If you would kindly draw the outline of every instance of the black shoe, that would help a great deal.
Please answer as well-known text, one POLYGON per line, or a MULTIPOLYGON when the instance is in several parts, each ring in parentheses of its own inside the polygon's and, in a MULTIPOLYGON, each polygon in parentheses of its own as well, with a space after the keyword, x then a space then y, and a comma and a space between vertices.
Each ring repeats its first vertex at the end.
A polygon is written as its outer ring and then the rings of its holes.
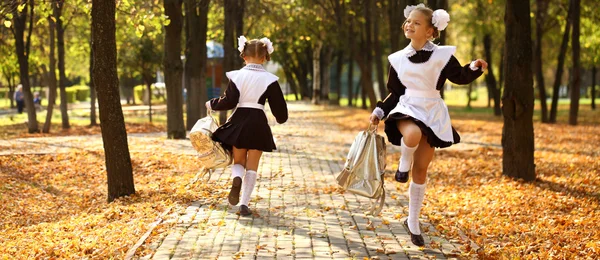
POLYGON ((241 205, 240 208, 240 212, 239 210, 240 215, 245 216, 247 216, 252 215, 252 211, 248 208, 249 207, 245 205, 241 205))
POLYGON ((397 172, 395 174, 395 179, 397 182, 406 183, 408 181, 409 177, 409 172, 410 171, 404 172, 397 170, 397 172))
POLYGON ((416 235, 412 234, 408 225, 407 221, 406 219, 403 223, 406 229, 407 230, 411 237, 411 242, 415 245, 421 247, 425 245, 423 236, 420 234, 421 235, 416 235))
POLYGON ((231 205, 237 205, 239 202, 239 197, 242 184, 242 180, 241 177, 235 177, 232 182, 232 186, 230 192, 228 196, 228 200, 231 205))

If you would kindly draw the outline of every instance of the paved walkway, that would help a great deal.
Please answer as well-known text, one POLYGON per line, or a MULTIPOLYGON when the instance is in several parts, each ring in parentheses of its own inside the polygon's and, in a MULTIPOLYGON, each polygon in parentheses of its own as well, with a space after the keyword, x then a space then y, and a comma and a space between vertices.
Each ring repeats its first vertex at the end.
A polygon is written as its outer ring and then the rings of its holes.
MULTIPOLYGON (((356 133, 340 130, 321 116, 325 110, 293 103, 289 122, 273 128, 278 147, 276 152, 263 154, 258 171, 260 175, 249 207, 257 213, 250 217, 241 217, 236 214, 238 207, 230 206, 225 198, 215 207, 203 204, 202 200, 195 202, 176 220, 178 224, 165 238, 154 245, 156 252, 143 259, 338 259, 447 259, 457 255, 459 246, 439 237, 429 235, 435 232, 435 228, 422 219, 427 247, 420 249, 410 243, 410 237, 401 223, 406 216, 408 199, 405 193, 407 184, 400 185, 399 192, 389 176, 386 186, 387 194, 386 205, 380 217, 365 215, 371 205, 368 199, 344 192, 338 188, 335 178, 343 166, 344 160, 356 133)), ((221 184, 230 183, 230 168, 216 172, 210 181, 221 184)))
MULTIPOLYGON (((226 197, 214 208, 200 200, 193 203, 175 219, 165 221, 178 224, 153 245, 154 253, 142 259, 358 259, 452 259, 460 253, 459 246, 433 234, 439 233, 425 219, 421 219, 426 245, 423 249, 413 246, 402 222, 406 216, 408 199, 406 193, 408 185, 395 183, 389 173, 386 179, 386 204, 380 216, 376 217, 365 214, 371 206, 370 200, 350 193, 344 193, 335 182, 335 178, 342 168, 351 143, 357 131, 344 131, 328 121, 336 114, 352 113, 348 110, 334 111, 294 102, 290 106, 290 119, 285 125, 276 125, 271 115, 270 117, 278 150, 272 153, 264 153, 258 170, 259 176, 250 206, 256 213, 251 217, 241 217, 236 214, 238 207, 229 206, 226 197)), ((74 149, 91 150, 102 150, 101 135, 0 140, 0 156, 6 154, 35 154, 68 152, 74 149)), ((158 152, 196 154, 188 140, 166 140, 166 133, 129 134, 130 151, 154 149, 158 152)), ((230 179, 230 168, 212 173, 211 182, 228 186, 230 179)), ((469 149, 477 145, 477 141, 469 143, 469 137, 462 135, 465 142, 451 149, 469 149)), ((388 144, 388 154, 398 149, 388 144)), ((388 165, 387 170, 391 172, 393 167, 388 165)))

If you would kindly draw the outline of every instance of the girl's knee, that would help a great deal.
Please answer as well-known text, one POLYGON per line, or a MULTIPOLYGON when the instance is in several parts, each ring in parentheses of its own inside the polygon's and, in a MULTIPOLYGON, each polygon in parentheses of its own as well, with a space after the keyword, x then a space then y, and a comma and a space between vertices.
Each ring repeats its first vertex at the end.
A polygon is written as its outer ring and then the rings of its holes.
POLYGON ((413 181, 414 182, 418 184, 424 184, 426 181, 427 176, 427 172, 425 168, 425 170, 413 167, 412 171, 412 175, 413 181))

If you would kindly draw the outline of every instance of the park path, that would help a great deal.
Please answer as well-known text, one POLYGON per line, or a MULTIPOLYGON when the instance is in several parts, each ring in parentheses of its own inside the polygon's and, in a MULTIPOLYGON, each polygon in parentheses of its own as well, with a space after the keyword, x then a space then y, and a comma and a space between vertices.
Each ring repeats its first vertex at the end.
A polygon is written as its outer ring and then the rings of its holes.
MULTIPOLYGON (((226 198, 212 206, 205 204, 201 198, 187 207, 185 212, 168 216, 179 216, 164 222, 178 223, 152 245, 153 253, 141 259, 355 259, 452 259, 460 254, 460 245, 435 235, 439 234, 427 219, 421 219, 426 244, 425 248, 418 248, 410 243, 410 237, 402 224, 407 215, 408 198, 407 193, 408 184, 396 184, 389 175, 386 179, 386 204, 380 216, 374 217, 366 214, 371 206, 370 200, 350 193, 345 193, 336 185, 335 178, 342 169, 348 150, 357 132, 340 129, 329 121, 334 117, 347 115, 354 111, 323 106, 312 106, 306 103, 289 103, 290 118, 284 125, 278 125, 269 117, 278 149, 272 153, 264 153, 258 170, 259 176, 250 206, 256 213, 251 217, 241 217, 236 214, 238 207, 229 206, 226 198)), ((45 154, 64 153, 76 150, 103 151, 101 135, 77 136, 26 138, 0 140, 0 156, 10 154, 45 154)), ((188 140, 168 140, 165 133, 128 134, 130 152, 153 150, 160 153, 196 154, 188 140)), ((230 167, 213 173, 210 182, 229 187, 230 167)), ((479 145, 476 136, 463 135, 463 143, 449 149, 471 149, 479 145)), ((397 152, 399 148, 388 145, 388 153, 397 152)), ((388 165, 387 170, 392 173, 392 167, 388 165)))
MULTIPOLYGON (((388 178, 386 183, 387 197, 385 207, 379 218, 364 214, 371 207, 370 200, 340 190, 334 179, 343 167, 345 156, 357 132, 343 131, 333 124, 327 123, 327 108, 294 103, 290 107, 290 119, 283 125, 273 125, 273 131, 279 149, 272 153, 264 153, 258 170, 259 176, 250 206, 257 213, 251 217, 242 217, 236 214, 238 207, 230 206, 225 197, 216 207, 204 204, 202 199, 193 203, 175 220, 176 226, 162 239, 153 245, 155 251, 143 259, 365 259, 451 259, 459 253, 459 245, 451 243, 445 239, 434 235, 435 229, 426 219, 422 219, 427 247, 420 249, 412 244, 402 222, 406 216, 408 199, 406 193, 408 184, 397 185, 388 178)), ((220 184, 227 184, 230 180, 230 168, 214 173, 210 181, 220 184)))

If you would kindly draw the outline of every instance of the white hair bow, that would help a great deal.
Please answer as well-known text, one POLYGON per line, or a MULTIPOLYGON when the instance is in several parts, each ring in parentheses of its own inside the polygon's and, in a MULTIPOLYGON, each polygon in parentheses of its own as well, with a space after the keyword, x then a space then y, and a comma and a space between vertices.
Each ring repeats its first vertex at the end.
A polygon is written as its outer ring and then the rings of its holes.
POLYGON ((446 11, 442 9, 438 9, 433 12, 432 17, 432 24, 440 31, 444 30, 447 26, 449 21, 450 21, 450 16, 446 11))
POLYGON ((268 53, 270 54, 274 51, 273 44, 268 38, 264 37, 265 38, 261 38, 260 41, 264 43, 266 45, 268 53))
POLYGON ((408 18, 412 10, 413 11, 415 8, 420 7, 425 7, 425 6, 422 2, 421 4, 415 5, 407 5, 404 10, 404 14, 405 18, 408 18))
POLYGON ((247 39, 243 35, 238 37, 238 50, 241 52, 243 52, 245 45, 245 44, 247 41, 247 39))

